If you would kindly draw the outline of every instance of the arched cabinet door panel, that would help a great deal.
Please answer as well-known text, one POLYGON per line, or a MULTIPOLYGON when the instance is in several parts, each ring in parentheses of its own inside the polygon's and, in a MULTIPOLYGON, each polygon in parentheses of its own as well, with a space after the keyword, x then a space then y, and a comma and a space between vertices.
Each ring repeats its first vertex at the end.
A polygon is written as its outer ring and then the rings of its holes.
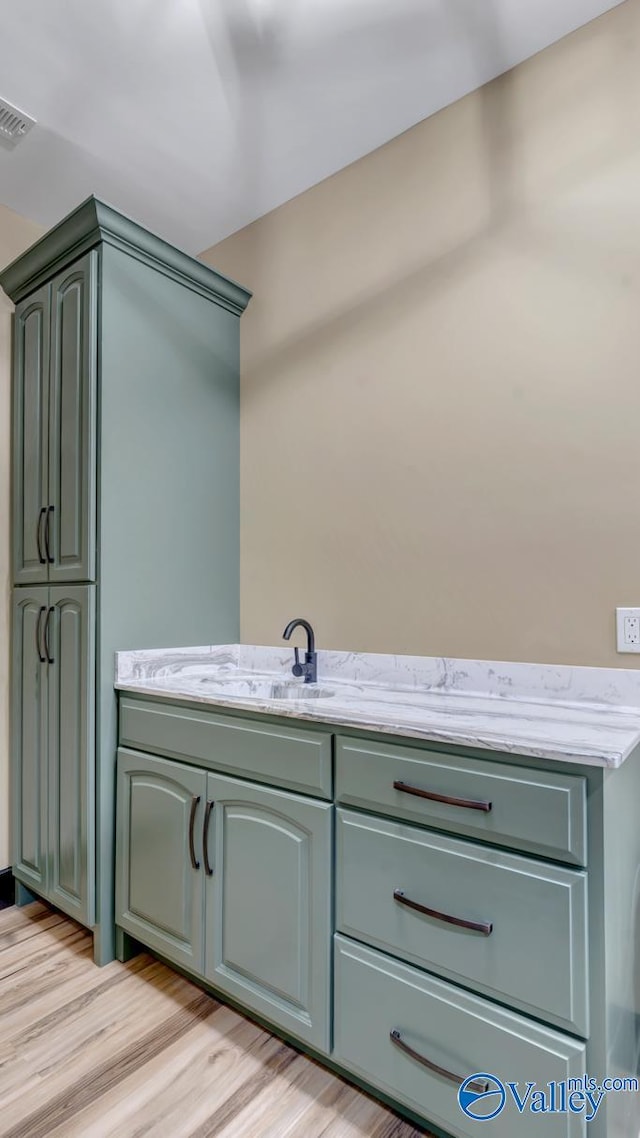
POLYGON ((45 556, 43 527, 48 499, 50 314, 50 285, 47 284, 16 305, 14 334, 12 476, 13 512, 13 579, 15 584, 27 585, 47 582, 49 567, 45 556))
POLYGON ((95 924, 95 748, 95 585, 66 585, 49 587, 49 609, 43 635, 49 678, 48 700, 49 776, 48 794, 50 871, 49 896, 54 904, 86 926, 95 924))
POLYGON ((282 1028, 320 1050, 329 1051, 329 1017, 331 918, 331 860, 332 806, 305 797, 209 773, 207 784, 205 851, 206 896, 205 975, 210 982, 282 1028))
POLYGON ((96 515, 97 299, 97 251, 91 251, 54 279, 51 286, 51 348, 49 420, 50 428, 48 462, 49 470, 48 509, 45 528, 46 554, 49 560, 49 578, 51 582, 95 580, 96 515))
POLYGON ((196 973, 202 973, 204 949, 204 873, 200 837, 202 829, 207 773, 187 765, 121 748, 118 753, 117 781, 116 880, 116 923, 132 936, 167 958, 196 973))
POLYGON ((12 631, 13 661, 11 732, 11 777, 12 799, 11 835, 13 873, 21 883, 43 895, 48 891, 48 834, 47 811, 48 781, 48 694, 49 671, 42 647, 43 626, 49 606, 49 588, 45 585, 35 588, 13 590, 12 631))

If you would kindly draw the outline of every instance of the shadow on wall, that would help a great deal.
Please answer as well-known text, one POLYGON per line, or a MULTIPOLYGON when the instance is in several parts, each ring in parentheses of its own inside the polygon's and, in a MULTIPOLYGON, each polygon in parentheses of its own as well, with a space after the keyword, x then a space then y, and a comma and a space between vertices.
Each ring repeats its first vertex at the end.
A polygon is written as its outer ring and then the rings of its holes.
MULTIPOLYGON (((636 221, 640 176, 640 0, 628 2, 386 144, 210 249, 204 258, 255 291, 242 327, 242 637, 250 642, 269 643, 294 611, 309 616, 325 645, 343 649, 630 667, 636 661, 615 655, 613 608, 636 595, 640 536, 628 519, 637 512, 638 324, 640 233, 636 221), (304 550, 304 571, 292 572, 291 548, 304 550)), ((446 4, 451 40, 464 32, 498 68, 513 46, 497 20, 497 5, 446 4)))
MULTIPOLYGON (((591 167, 613 165, 627 154, 629 136, 640 127, 631 80, 640 40, 640 6, 631 0, 625 18, 618 21, 617 59, 611 68, 618 85, 611 92, 612 116, 604 123, 595 116, 589 140, 566 137, 536 185, 528 185, 530 155, 524 154, 521 143, 523 119, 535 135, 535 116, 546 119, 551 103, 557 103, 558 137, 581 103, 588 111, 591 81, 588 40, 577 52, 573 70, 556 75, 546 97, 527 107, 527 65, 486 83, 488 76, 502 72, 508 58, 504 30, 495 0, 436 0, 429 4, 407 1, 376 7, 368 24, 336 22, 333 35, 326 20, 322 35, 301 54, 299 65, 308 77, 324 81, 327 58, 331 58, 331 83, 345 81, 354 51, 378 51, 382 42, 400 82, 402 65, 416 52, 424 59, 425 75, 448 39, 478 53, 473 68, 480 89, 473 94, 472 133, 461 136, 461 149, 474 145, 476 164, 471 172, 474 191, 469 213, 459 212, 457 229, 402 275, 371 272, 371 290, 338 289, 331 307, 325 298, 321 317, 315 304, 314 317, 255 359, 247 357, 244 378, 251 380, 254 364, 259 365, 261 382, 297 357, 352 327, 359 317, 378 322, 419 295, 421 299, 482 256, 487 238, 515 239, 521 252, 538 260, 553 260, 567 273, 594 272, 594 259, 611 256, 609 247, 602 251, 587 231, 553 219, 541 226, 532 209, 545 193, 556 195, 579 184, 591 167)), ((250 0, 223 0, 227 35, 220 37, 212 0, 199 0, 218 69, 226 77, 238 122, 238 173, 257 182, 269 176, 263 117, 255 80, 291 61, 287 29, 299 0, 281 0, 269 25, 258 24, 250 0)), ((272 263, 267 225, 252 233, 252 265, 272 263)), ((342 202, 351 213, 348 224, 357 227, 360 203, 345 196, 342 202)), ((362 242, 377 242, 374 226, 368 232, 362 226, 362 242)), ((451 164, 450 137, 439 158, 451 164)))

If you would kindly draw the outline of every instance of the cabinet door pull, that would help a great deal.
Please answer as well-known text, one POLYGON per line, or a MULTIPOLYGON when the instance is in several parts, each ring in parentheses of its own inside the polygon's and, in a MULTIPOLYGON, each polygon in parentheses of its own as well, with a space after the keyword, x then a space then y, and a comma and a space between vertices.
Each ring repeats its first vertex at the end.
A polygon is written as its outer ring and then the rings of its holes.
POLYGON ((203 857, 206 876, 213 876, 213 869, 209 863, 208 852, 208 833, 211 814, 215 805, 214 801, 208 800, 206 804, 203 826, 203 857))
POLYGON ((46 560, 42 550, 42 523, 47 511, 47 507, 42 506, 40 510, 37 525, 37 547, 39 560, 40 564, 46 564, 46 560))
POLYGON ((443 795, 420 788, 406 783, 400 780, 396 780, 393 784, 394 789, 419 797, 453 806, 485 812, 490 812, 493 804, 489 801, 463 799, 455 797, 443 795))
POLYGON ((189 822, 189 852, 192 869, 197 870, 200 868, 200 863, 196 857, 194 841, 194 826, 197 807, 200 801, 200 795, 192 797, 189 822))
POLYGON ((462 928, 481 933, 485 936, 490 936, 493 930, 493 923, 485 922, 475 922, 453 916, 427 907, 406 897, 402 890, 395 889, 393 895, 395 901, 414 910, 437 920, 462 928))
MULTIPOLYGON (((390 1038, 394 1045, 429 1070, 460 1086, 465 1082, 466 1077, 457 1075, 438 1065, 425 1057, 411 1047, 403 1040, 399 1031, 395 1029, 390 1032, 390 1038)), ((475 1093, 482 1094, 488 1091, 489 1087, 487 1082, 474 1081, 468 1084, 468 1089, 475 1093)))
POLYGON ((50 564, 54 563, 54 558, 51 554, 50 545, 50 528, 51 518, 55 507, 51 505, 47 507, 46 514, 46 523, 44 531, 44 543, 46 558, 50 564))
POLYGON ((47 661, 50 665, 56 663, 50 652, 49 632, 50 624, 50 618, 54 611, 54 607, 50 607, 48 611, 44 627, 44 633, 43 637, 44 645, 44 650, 46 654, 47 661))
POLYGON ((39 659, 41 663, 45 663, 46 659, 43 653, 41 645, 41 636, 42 620, 43 614, 47 611, 45 606, 41 606, 39 610, 35 634, 36 648, 39 659))

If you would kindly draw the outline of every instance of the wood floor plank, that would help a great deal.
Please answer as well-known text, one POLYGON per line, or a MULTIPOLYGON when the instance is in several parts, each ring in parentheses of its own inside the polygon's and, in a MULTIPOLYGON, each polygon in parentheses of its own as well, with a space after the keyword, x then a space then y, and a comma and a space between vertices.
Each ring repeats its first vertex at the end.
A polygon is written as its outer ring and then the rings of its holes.
POLYGON ((46 1101, 50 1093, 49 1083, 65 1090, 81 1078, 89 1078, 96 1064, 105 1061, 112 1062, 121 1050, 135 1043, 144 1033, 141 1029, 156 1030, 178 1008, 189 1002, 198 989, 160 964, 155 962, 135 975, 129 971, 130 983, 115 992, 107 992, 94 1002, 90 1016, 81 1011, 63 1010, 55 1025, 42 1032, 35 1026, 22 1038, 13 1042, 20 1056, 28 1062, 31 1073, 29 1084, 23 1087, 12 1063, 7 1061, 0 1072, 0 1098, 3 1103, 3 1119, 14 1122, 23 1109, 24 1090, 28 1093, 29 1104, 46 1101))
MULTIPOLYGON (((29 1025, 66 1006, 75 1006, 75 1001, 84 1000, 88 1006, 98 992, 116 984, 126 982, 126 974, 118 967, 110 965, 103 969, 87 969, 87 964, 91 963, 93 951, 90 944, 85 951, 60 954, 21 976, 11 985, 0 986, 0 1014, 2 1025, 0 1044, 23 1032, 29 1025)), ((136 963, 138 970, 150 962, 148 958, 138 957, 136 963)))
POLYGON ((0 1138, 415 1138, 424 1134, 372 1099, 149 956, 143 954, 124 965, 115 962, 100 970, 93 965, 91 936, 72 921, 36 902, 23 909, 0 910, 0 1138))
POLYGON ((296 1135, 314 1138, 325 1130, 329 1120, 336 1117, 337 1103, 341 1104, 340 1133, 351 1138, 369 1138, 377 1118, 384 1109, 379 1104, 363 1095, 305 1056, 299 1055, 291 1066, 280 1072, 261 1087, 259 1093, 248 1099, 243 1111, 221 1128, 217 1126, 217 1119, 212 1120, 212 1125, 197 1138, 242 1138, 247 1135, 257 1138, 291 1138, 296 1135))
POLYGON ((199 1018, 211 1014, 211 998, 205 993, 200 992, 188 1003, 150 1031, 129 1043, 115 1054, 105 1059, 87 1075, 45 1101, 36 1111, 32 1110, 16 1125, 6 1131, 6 1138, 47 1138, 55 1127, 65 1125, 88 1103, 100 1098, 105 1092, 125 1078, 131 1069, 138 1067, 163 1050, 171 1042, 181 1037, 191 1026, 193 1017, 199 1018))
POLYGON ((25 930, 25 915, 27 916, 29 927, 35 931, 36 924, 40 920, 50 919, 53 915, 50 909, 41 902, 35 902, 27 906, 20 908, 16 906, 9 907, 3 910, 2 923, 0 931, 0 950, 10 941, 11 935, 16 930, 25 930))
POLYGON ((285 1045, 227 1007, 221 1007, 210 1020, 194 1028, 189 1035, 135 1073, 78 1117, 74 1127, 65 1129, 64 1138, 79 1138, 89 1132, 97 1138, 115 1138, 123 1133, 134 1137, 139 1131, 147 1135, 169 1133, 175 1138, 188 1138, 248 1080, 252 1080, 266 1056, 274 1055, 285 1045), (136 1117, 145 1120, 136 1124, 136 1117))
POLYGON ((76 946, 80 948, 87 946, 87 934, 78 930, 75 925, 68 925, 62 921, 46 929, 41 933, 11 946, 0 954, 0 983, 11 977, 14 983, 18 977, 27 973, 29 969, 50 960, 53 954, 76 946))

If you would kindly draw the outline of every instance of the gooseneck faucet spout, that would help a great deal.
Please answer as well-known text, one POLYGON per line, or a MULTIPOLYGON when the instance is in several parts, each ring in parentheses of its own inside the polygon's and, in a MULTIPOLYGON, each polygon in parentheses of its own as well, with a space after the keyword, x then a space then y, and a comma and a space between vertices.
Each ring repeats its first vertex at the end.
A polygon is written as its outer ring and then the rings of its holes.
POLYGON ((303 627, 307 635, 307 648, 304 659, 304 663, 300 663, 298 647, 294 648, 295 662, 292 668, 292 672, 295 677, 304 677, 304 683, 315 683, 317 679, 317 654, 315 648, 315 636, 311 624, 303 618, 297 618, 288 623, 283 633, 283 638, 288 641, 296 627, 303 627))

